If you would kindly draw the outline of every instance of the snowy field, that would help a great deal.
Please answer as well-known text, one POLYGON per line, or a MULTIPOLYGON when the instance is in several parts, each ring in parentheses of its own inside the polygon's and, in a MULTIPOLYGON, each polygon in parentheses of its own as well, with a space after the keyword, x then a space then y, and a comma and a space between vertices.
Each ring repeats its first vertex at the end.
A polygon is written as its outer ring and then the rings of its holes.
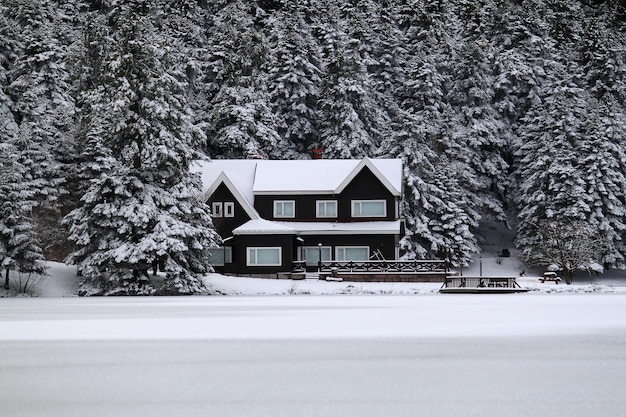
POLYGON ((600 416, 615 417, 626 415, 626 396, 622 395, 626 376, 626 293, 618 276, 615 283, 587 282, 572 286, 538 283, 536 277, 520 278, 521 284, 533 290, 528 293, 501 295, 437 295, 440 284, 367 284, 230 278, 212 274, 206 281, 216 293, 249 295, 198 297, 91 298, 70 297, 77 282, 72 269, 53 263, 39 298, 0 298, 0 416, 175 416, 266 417, 495 416, 600 416))
MULTIPOLYGON (((518 282, 531 291, 523 294, 493 295, 440 295, 440 283, 363 283, 277 280, 207 276, 206 282, 216 296, 205 297, 73 298, 78 281, 73 268, 50 262, 50 275, 41 285, 39 297, 0 297, 0 416, 97 416, 175 416, 266 417, 493 416, 600 416, 615 417, 626 415, 626 398, 622 393, 626 377, 626 289, 623 276, 577 277, 575 285, 539 283, 537 276, 519 277, 518 282)), ((485 258, 481 262, 484 275, 519 275, 515 261, 485 258)), ((479 273, 476 265, 466 275, 479 273)))

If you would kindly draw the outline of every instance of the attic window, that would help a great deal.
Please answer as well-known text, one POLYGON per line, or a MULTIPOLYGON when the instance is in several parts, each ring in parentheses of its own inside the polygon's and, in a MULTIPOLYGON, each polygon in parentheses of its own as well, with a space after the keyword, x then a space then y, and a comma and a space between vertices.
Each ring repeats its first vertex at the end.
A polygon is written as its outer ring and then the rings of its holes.
POLYGON ((274 218, 295 218, 295 201, 274 201, 274 218))
POLYGON ((213 202, 212 205, 212 213, 213 217, 223 217, 223 203, 221 202, 213 202))
POLYGON ((352 200, 352 217, 386 217, 386 200, 352 200))
POLYGON ((224 205, 224 216, 227 217, 234 217, 234 202, 225 202, 224 205))

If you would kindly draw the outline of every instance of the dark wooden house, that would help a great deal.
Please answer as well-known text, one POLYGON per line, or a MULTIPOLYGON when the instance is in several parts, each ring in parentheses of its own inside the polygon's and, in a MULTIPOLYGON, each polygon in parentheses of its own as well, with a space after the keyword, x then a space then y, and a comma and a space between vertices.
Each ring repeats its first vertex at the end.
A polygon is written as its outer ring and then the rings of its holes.
POLYGON ((216 160, 196 164, 195 169, 201 173, 206 200, 211 210, 214 224, 223 241, 223 248, 212 252, 213 264, 217 271, 228 274, 254 276, 270 276, 287 275, 292 272, 295 264, 301 265, 305 262, 309 270, 315 269, 321 256, 322 261, 362 261, 372 259, 394 260, 398 258, 398 243, 403 233, 403 225, 399 215, 399 204, 401 199, 402 163, 397 159, 366 159, 360 160, 216 160))

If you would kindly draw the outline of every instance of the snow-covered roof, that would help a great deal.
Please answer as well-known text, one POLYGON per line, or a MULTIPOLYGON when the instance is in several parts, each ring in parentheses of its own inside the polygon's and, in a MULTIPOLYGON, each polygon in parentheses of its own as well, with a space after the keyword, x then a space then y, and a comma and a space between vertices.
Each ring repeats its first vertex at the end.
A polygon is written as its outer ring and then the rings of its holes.
POLYGON ((402 170, 402 163, 400 159, 373 159, 365 158, 361 160, 350 160, 346 159, 338 160, 329 159, 315 160, 222 160, 198 161, 193 164, 192 171, 202 173, 203 191, 207 197, 227 178, 246 201, 249 207, 254 207, 254 194, 339 194, 364 167, 368 167, 395 196, 401 196, 402 170))
POLYGON ((254 194, 294 194, 298 193, 315 194, 339 194, 359 172, 366 165, 394 195, 400 196, 402 176, 402 162, 398 159, 372 159, 366 158, 362 160, 349 160, 345 159, 339 160, 328 159, 316 160, 266 160, 258 161, 257 170, 253 190, 254 194))
POLYGON ((224 183, 230 190, 252 219, 260 218, 254 207, 254 200, 253 187, 255 176, 257 160, 219 160, 215 159, 210 161, 195 161, 191 167, 191 171, 200 173, 202 180, 202 191, 207 199, 217 188, 220 184, 224 183))
POLYGON ((234 235, 265 234, 317 235, 330 234, 334 235, 341 234, 400 234, 401 220, 389 221, 355 222, 348 223, 328 222, 288 222, 272 221, 261 219, 257 219, 249 221, 232 231, 234 235))

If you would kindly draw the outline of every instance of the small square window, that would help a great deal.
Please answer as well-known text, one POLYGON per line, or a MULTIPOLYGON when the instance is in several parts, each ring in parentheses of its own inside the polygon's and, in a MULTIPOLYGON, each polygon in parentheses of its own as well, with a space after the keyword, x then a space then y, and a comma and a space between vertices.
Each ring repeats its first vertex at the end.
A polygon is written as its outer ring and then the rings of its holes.
POLYGON ((319 218, 337 218, 337 201, 316 201, 316 216, 319 218))
POLYGON ((223 203, 221 202, 213 202, 212 205, 212 213, 213 217, 223 217, 223 203))
POLYGON ((295 201, 274 201, 274 218, 295 218, 295 201))

